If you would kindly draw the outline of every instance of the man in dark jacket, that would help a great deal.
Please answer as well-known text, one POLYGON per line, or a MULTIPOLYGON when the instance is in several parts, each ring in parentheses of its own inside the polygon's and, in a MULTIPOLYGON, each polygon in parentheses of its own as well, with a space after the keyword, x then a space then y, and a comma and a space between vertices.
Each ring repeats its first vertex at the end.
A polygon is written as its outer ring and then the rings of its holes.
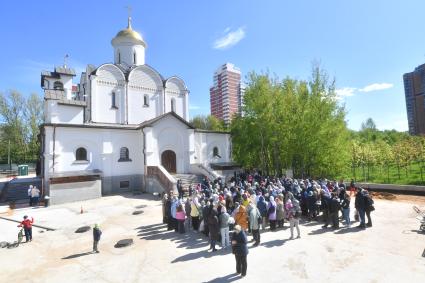
POLYGON ((99 243, 100 239, 102 233, 100 229, 98 224, 95 224, 94 228, 93 229, 93 253, 99 253, 97 246, 98 246, 98 241, 99 243))
POLYGON ((233 253, 235 254, 236 264, 236 272, 242 276, 242 277, 246 276, 247 268, 247 256, 248 252, 247 243, 247 238, 245 233, 242 229, 240 225, 236 225, 234 228, 234 232, 232 238, 232 245, 233 253))
POLYGON ((366 207, 365 203, 365 199, 362 193, 362 191, 363 189, 359 187, 358 189, 357 187, 357 191, 355 199, 355 207, 357 210, 359 214, 360 220, 360 224, 358 227, 363 229, 366 228, 365 223, 365 211, 366 207))
POLYGON ((220 227, 219 228, 218 214, 216 209, 214 208, 213 207, 210 211, 210 213, 208 219, 208 224, 210 236, 210 250, 211 248, 213 252, 217 251, 215 247, 216 243, 219 239, 220 227))
POLYGON ((324 226, 322 227, 326 228, 328 225, 331 220, 332 222, 333 228, 335 229, 339 228, 339 223, 338 214, 340 207, 340 202, 336 194, 336 193, 333 192, 331 198, 329 202, 329 216, 326 220, 326 222, 324 226))
POLYGON ((262 220, 261 226, 263 231, 266 229, 267 213, 267 203, 265 200, 264 196, 261 195, 257 204, 257 207, 260 212, 262 220))

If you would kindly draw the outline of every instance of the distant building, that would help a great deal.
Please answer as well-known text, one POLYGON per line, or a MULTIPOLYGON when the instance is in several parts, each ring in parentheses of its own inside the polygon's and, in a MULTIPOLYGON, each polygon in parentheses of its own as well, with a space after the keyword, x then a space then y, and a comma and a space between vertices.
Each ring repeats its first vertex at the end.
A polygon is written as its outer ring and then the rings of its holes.
POLYGON ((210 89, 210 104, 211 114, 219 119, 224 121, 226 125, 230 124, 232 117, 236 114, 241 114, 242 112, 243 98, 244 90, 241 84, 241 71, 232 64, 226 63, 218 68, 214 75, 214 85, 210 89))
POLYGON ((423 64, 417 67, 416 67, 414 71, 403 75, 405 94, 407 115, 408 121, 409 133, 413 135, 421 135, 425 134, 425 102, 424 98, 425 90, 425 64, 423 64))

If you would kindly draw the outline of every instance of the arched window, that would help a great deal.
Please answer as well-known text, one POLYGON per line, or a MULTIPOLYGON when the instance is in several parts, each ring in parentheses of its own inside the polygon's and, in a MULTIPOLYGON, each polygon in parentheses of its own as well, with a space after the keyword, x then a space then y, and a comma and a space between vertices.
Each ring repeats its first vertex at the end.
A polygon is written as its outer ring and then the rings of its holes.
POLYGON ((112 92, 111 97, 111 108, 117 109, 118 108, 116 104, 116 93, 114 92, 112 92))
POLYGON ((216 157, 221 158, 220 154, 219 156, 219 151, 218 147, 214 147, 213 150, 213 157, 216 157))
POLYGON ((176 112, 176 102, 175 98, 172 98, 171 101, 171 110, 172 112, 176 112))
POLYGON ((119 49, 118 51, 118 64, 122 63, 121 62, 121 55, 119 49))
POLYGON ((133 63, 136 64, 136 52, 134 52, 133 55, 133 63))
POLYGON ((55 90, 63 90, 64 88, 63 83, 59 81, 55 81, 53 87, 55 90))
POLYGON ((149 106, 149 95, 145 94, 144 97, 144 106, 149 106))
POLYGON ((129 157, 129 151, 127 147, 121 147, 120 150, 120 157, 118 161, 121 162, 128 161, 132 161, 129 157))
POLYGON ((76 160, 79 161, 85 161, 89 160, 87 158, 87 150, 85 148, 81 147, 76 150, 76 160))

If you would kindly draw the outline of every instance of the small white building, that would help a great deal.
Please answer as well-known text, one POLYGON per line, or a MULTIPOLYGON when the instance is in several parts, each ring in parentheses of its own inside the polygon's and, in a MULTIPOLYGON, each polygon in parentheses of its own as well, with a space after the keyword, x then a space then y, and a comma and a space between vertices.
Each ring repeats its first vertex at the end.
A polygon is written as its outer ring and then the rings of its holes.
POLYGON ((172 174, 202 174, 211 178, 219 176, 210 165, 227 164, 231 161, 231 138, 229 133, 208 131, 196 129, 189 123, 189 111, 188 106, 189 92, 183 80, 176 76, 164 78, 153 68, 145 63, 145 50, 147 46, 141 35, 132 29, 130 17, 127 28, 119 32, 112 40, 114 63, 106 63, 97 67, 89 65, 81 75, 78 85, 73 84, 73 80, 76 75, 74 70, 66 66, 56 67, 53 72, 43 71, 41 77, 41 83, 45 93, 45 122, 41 128, 43 186, 47 195, 50 195, 52 204, 96 197, 101 195, 126 191, 174 190, 176 181, 172 174))

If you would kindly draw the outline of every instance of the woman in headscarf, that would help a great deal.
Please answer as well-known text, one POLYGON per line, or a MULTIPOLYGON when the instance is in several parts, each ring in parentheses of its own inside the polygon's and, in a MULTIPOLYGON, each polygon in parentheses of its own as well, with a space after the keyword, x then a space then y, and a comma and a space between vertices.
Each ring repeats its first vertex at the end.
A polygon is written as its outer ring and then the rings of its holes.
POLYGON ((270 229, 271 231, 275 231, 276 229, 276 209, 277 205, 275 201, 273 196, 270 196, 270 201, 268 205, 268 217, 270 224, 270 229))
POLYGON ((283 198, 283 194, 279 194, 277 198, 276 199, 276 217, 277 223, 279 228, 283 228, 284 224, 284 207, 283 198))

